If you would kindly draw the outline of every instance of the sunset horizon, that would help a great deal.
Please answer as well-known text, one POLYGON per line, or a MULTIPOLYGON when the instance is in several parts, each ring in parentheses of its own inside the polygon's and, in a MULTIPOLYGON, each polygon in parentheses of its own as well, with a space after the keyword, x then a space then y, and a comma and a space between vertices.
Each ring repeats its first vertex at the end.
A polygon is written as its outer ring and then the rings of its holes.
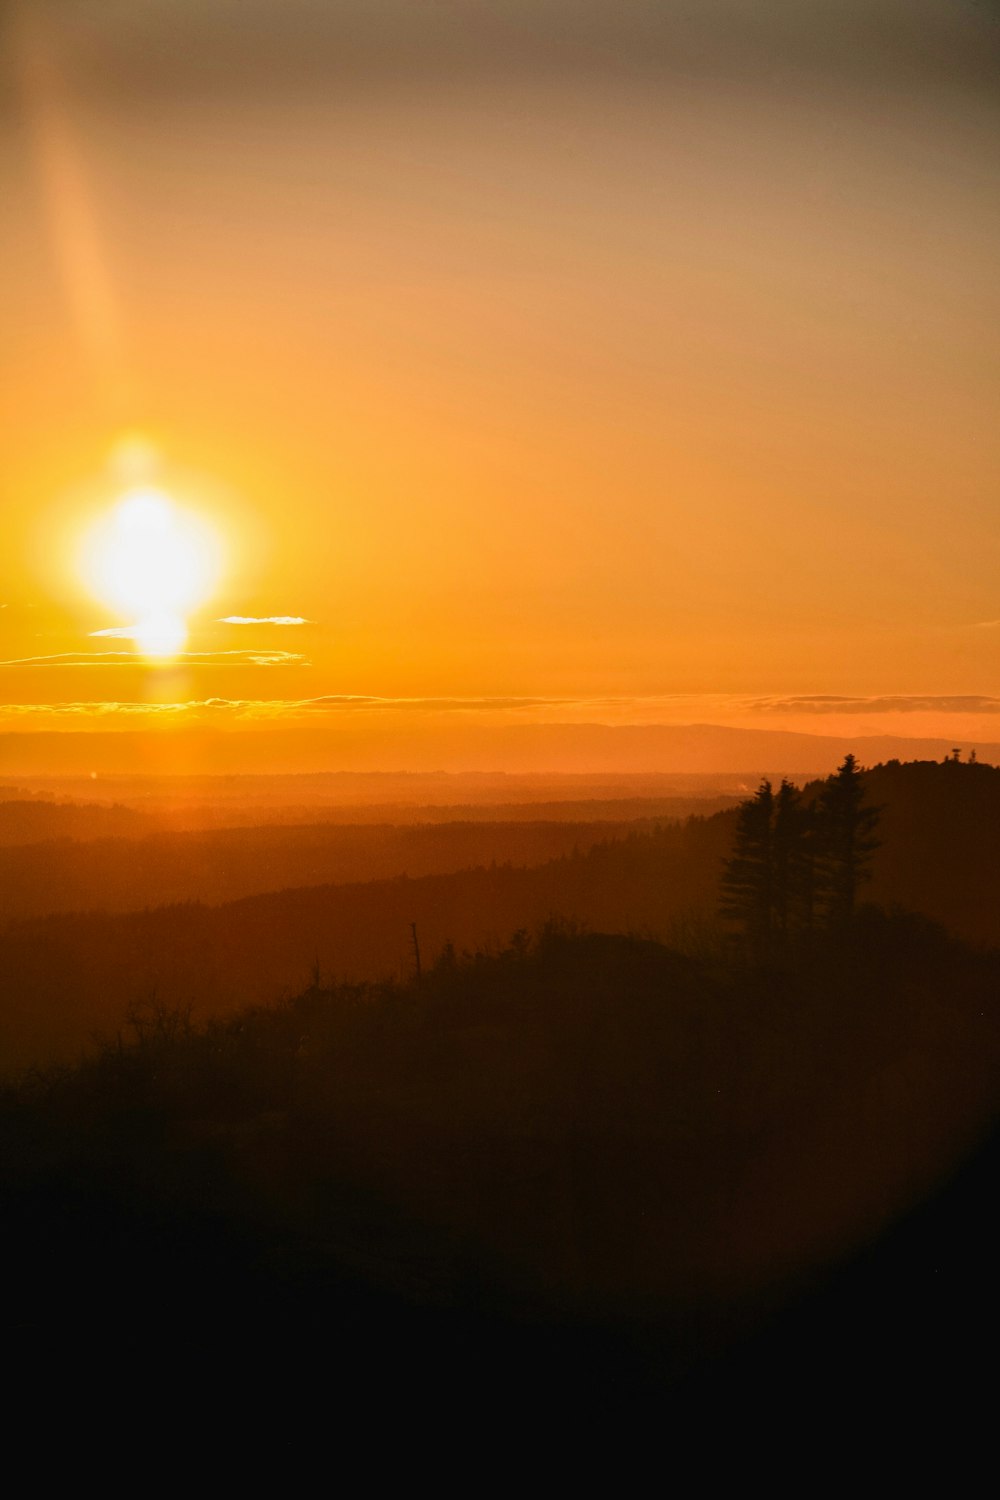
MULTIPOLYGON (((173 8, 148 0, 118 29, 113 7, 8 6, 3 96, 8 325, 0 617, 0 730, 163 709, 232 704, 234 722, 299 715, 303 704, 454 702, 527 720, 722 724, 989 743, 999 702, 996 537, 989 502, 997 461, 990 360, 996 313, 994 178, 1000 132, 987 63, 999 34, 984 8, 929 1, 812 10, 809 21, 772 2, 750 27, 730 0, 713 0, 699 19, 640 6, 584 7, 565 31, 561 0, 484 15, 459 33, 429 16, 418 47, 404 7, 389 5, 399 29, 378 33, 354 8, 297 3, 285 16, 272 69, 256 72, 248 44, 185 7, 185 51, 156 50, 178 20, 173 8), (213 535, 218 559, 179 613, 151 624, 86 573, 86 537, 145 492, 213 535)), ((265 0, 240 7, 264 21, 265 0)))
POLYGON ((273 1442, 285 1475, 319 1449, 335 1478, 396 1453, 413 1479, 411 1426, 461 1468, 463 1493, 508 1456, 535 1473, 537 1427, 570 1485, 604 1442, 618 1472, 652 1438, 666 1480, 749 1478, 764 1440, 808 1497, 831 1455, 898 1479, 938 1441, 953 1479, 991 1393, 980 1367, 995 1326, 1000 1074, 1000 387, 1000 8, 988 0, 6 0, 0 11, 0 1165, 14 1384, 57 1439, 82 1421, 117 1460, 162 1426, 168 1450, 239 1473, 273 1442))

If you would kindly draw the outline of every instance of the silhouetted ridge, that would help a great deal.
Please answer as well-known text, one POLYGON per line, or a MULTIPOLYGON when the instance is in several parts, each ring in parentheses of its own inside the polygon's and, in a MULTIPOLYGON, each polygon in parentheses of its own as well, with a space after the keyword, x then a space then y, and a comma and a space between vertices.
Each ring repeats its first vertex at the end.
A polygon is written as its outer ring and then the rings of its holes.
MULTIPOLYGON (((331 1400, 350 1403, 358 1381, 418 1342, 434 1401, 497 1400, 515 1376, 529 1393, 563 1403, 677 1391, 707 1366, 717 1381, 744 1338, 760 1339, 790 1298, 808 1302, 815 1279, 933 1194, 990 1125, 1000 1051, 995 1002, 1000 956, 967 950, 926 920, 861 910, 849 932, 818 933, 780 973, 699 961, 646 939, 548 926, 533 938, 522 932, 494 954, 450 954, 412 984, 313 986, 285 1004, 192 1028, 188 1016, 152 1002, 134 1009, 129 1031, 81 1068, 27 1082, 2 1099, 0 1139, 10 1272, 21 1292, 14 1343, 110 1338, 144 1369, 151 1349, 196 1347, 220 1369, 252 1359, 294 1362, 305 1341, 338 1350, 322 1374, 331 1400)), ((797 1374, 828 1400, 847 1376, 846 1354, 814 1348, 797 1374)), ((937 1366, 933 1339, 920 1351, 921 1379, 945 1395, 965 1376, 937 1366)), ((878 1275, 864 1293, 873 1316, 883 1293, 878 1275)), ((894 1349, 870 1347, 891 1371, 894 1349)))
MULTIPOLYGON (((73 1060, 95 1031, 120 1026, 129 1003, 155 992, 168 1006, 190 1006, 197 1018, 271 1000, 300 986, 316 961, 323 975, 358 980, 411 972, 410 923, 417 921, 423 953, 431 962, 449 939, 461 949, 502 942, 512 930, 534 927, 555 914, 607 931, 643 931, 696 951, 709 951, 722 940, 717 917, 720 873, 733 848, 737 811, 612 838, 603 827, 594 846, 529 869, 502 862, 451 874, 279 891, 212 908, 190 903, 122 916, 59 916, 12 925, 0 935, 0 971, 6 976, 7 996, 0 1022, 0 1058, 7 1069, 54 1057, 73 1060)), ((973 941, 1000 944, 1000 862, 994 830, 1000 825, 1000 769, 949 762, 877 767, 861 775, 866 801, 882 810, 865 900, 921 911, 973 941)), ((823 782, 802 789, 804 807, 820 794, 823 782)))

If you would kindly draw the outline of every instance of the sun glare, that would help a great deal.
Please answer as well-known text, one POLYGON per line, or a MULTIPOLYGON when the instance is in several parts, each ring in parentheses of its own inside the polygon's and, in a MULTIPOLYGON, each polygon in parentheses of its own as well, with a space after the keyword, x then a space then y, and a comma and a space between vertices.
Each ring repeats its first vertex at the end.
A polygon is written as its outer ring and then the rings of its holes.
POLYGON ((83 571, 88 587, 102 603, 131 618, 131 637, 144 655, 168 658, 182 649, 187 637, 186 615, 208 597, 217 582, 222 559, 218 537, 202 519, 178 507, 165 492, 145 487, 126 494, 112 512, 93 529, 84 546, 83 571))
POLYGON ((187 640, 188 632, 186 622, 178 615, 160 614, 140 620, 134 629, 133 638, 143 655, 159 657, 170 657, 182 650, 187 640))

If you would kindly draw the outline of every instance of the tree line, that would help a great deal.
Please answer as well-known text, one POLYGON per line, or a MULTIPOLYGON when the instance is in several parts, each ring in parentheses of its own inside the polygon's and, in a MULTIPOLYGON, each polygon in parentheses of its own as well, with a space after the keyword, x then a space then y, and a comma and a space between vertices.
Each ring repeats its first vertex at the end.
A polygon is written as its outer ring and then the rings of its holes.
POLYGON ((755 959, 765 959, 790 945, 797 937, 821 927, 843 927, 853 920, 860 886, 869 876, 871 859, 880 842, 875 836, 880 809, 866 804, 861 770, 851 753, 810 801, 785 778, 776 792, 768 779, 763 780, 754 796, 740 805, 732 853, 723 866, 721 916, 733 923, 755 959))

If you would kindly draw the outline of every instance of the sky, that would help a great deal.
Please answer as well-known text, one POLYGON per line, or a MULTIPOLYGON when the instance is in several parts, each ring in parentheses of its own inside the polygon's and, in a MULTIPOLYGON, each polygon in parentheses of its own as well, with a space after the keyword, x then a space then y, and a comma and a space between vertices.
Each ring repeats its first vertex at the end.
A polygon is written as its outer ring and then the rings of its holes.
POLYGON ((964 0, 404 0, 9 0, 0 15, 0 731, 229 720, 235 727, 373 718, 407 732, 439 723, 715 723, 1000 740, 1000 531, 997 526, 1000 197, 1000 7, 964 0), (95 585, 87 541, 139 490, 162 496, 215 541, 210 579, 184 611, 185 638, 171 659, 143 654, 137 610, 95 585))

